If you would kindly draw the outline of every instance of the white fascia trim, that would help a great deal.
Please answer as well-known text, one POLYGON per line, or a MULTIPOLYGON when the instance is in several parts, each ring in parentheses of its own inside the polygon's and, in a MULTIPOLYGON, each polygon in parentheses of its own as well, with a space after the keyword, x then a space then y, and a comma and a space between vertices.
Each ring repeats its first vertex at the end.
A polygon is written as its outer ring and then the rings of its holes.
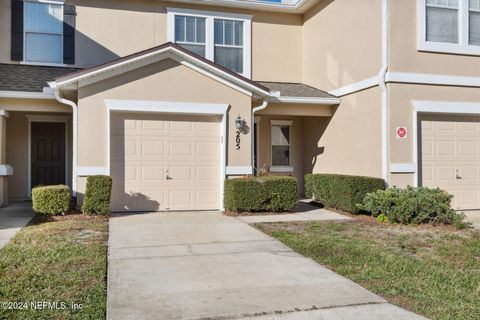
POLYGON ((480 114, 480 103, 462 102, 455 102, 451 101, 447 102, 443 101, 427 101, 413 100, 414 112, 436 113, 459 114, 480 114))
POLYGON ((289 103, 310 104, 333 105, 337 105, 341 103, 341 99, 339 98, 331 98, 309 97, 299 97, 279 96, 281 97, 274 96, 270 96, 268 99, 269 102, 276 103, 289 103))
POLYGON ((16 91, 0 91, 0 98, 9 98, 30 99, 55 99, 55 95, 51 93, 37 92, 16 91))
POLYGON ((228 104, 217 104, 195 103, 170 102, 166 101, 154 101, 132 100, 127 100, 105 99, 105 103, 109 111, 124 112, 149 112, 156 113, 154 112, 174 114, 191 114, 214 115, 225 115, 229 106, 228 104))
MULTIPOLYGON (((59 88, 64 87, 109 71, 117 69, 130 64, 150 58, 154 56, 170 52, 185 60, 202 68, 206 71, 212 74, 218 75, 224 79, 251 91, 259 94, 262 96, 269 96, 270 92, 261 89, 239 78, 202 61, 172 47, 168 47, 161 49, 114 64, 83 74, 68 80, 52 82, 48 83, 51 88, 55 87, 59 88)), ((163 59, 167 58, 166 55, 163 59)))
POLYGON ((252 175, 253 173, 253 167, 251 166, 227 166, 225 171, 226 175, 252 175))
POLYGON ((294 171, 294 167, 292 166, 270 166, 269 169, 270 172, 277 173, 291 173, 294 171))
POLYGON ((480 77, 451 76, 449 75, 427 74, 412 73, 394 72, 388 72, 386 76, 386 82, 407 83, 419 84, 442 85, 457 86, 476 87, 480 87, 480 77))
POLYGON ((198 10, 182 8, 167 7, 166 9, 167 13, 187 15, 200 17, 209 16, 213 17, 231 19, 252 20, 253 15, 241 14, 215 11, 198 10))
POLYGON ((77 167, 77 176, 81 176, 80 177, 84 176, 103 175, 109 175, 109 168, 107 167, 77 167))
POLYGON ((379 76, 375 76, 352 84, 330 91, 329 94, 331 94, 335 96, 340 97, 360 91, 379 85, 379 76))
POLYGON ((392 163, 390 166, 390 172, 393 173, 415 173, 416 171, 416 167, 417 167, 415 163, 392 163))
MULTIPOLYGON (((219 6, 230 7, 236 7, 241 8, 261 10, 261 9, 282 11, 294 13, 300 13, 300 9, 308 2, 312 0, 282 0, 281 2, 259 1, 249 1, 227 0, 204 0, 205 4, 211 4, 219 6)), ((198 0, 178 0, 173 2, 182 3, 191 3, 198 4, 198 0)))
POLYGON ((13 175, 13 170, 12 166, 11 166, 7 164, 0 164, 0 176, 9 176, 13 175))

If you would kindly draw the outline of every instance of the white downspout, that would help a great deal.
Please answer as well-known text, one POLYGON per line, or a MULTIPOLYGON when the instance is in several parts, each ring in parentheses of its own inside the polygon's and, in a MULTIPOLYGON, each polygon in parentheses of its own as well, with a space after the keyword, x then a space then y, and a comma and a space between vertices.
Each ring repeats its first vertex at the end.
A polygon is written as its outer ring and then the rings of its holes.
POLYGON ((255 145, 254 141, 255 133, 255 127, 254 123, 255 119, 255 113, 259 111, 263 110, 268 107, 268 102, 265 98, 260 106, 256 107, 252 109, 251 121, 252 125, 251 144, 251 158, 252 168, 253 170, 254 162, 254 155, 255 149, 254 151, 255 145))
POLYGON ((70 106, 72 109, 72 138, 73 142, 72 151, 72 191, 74 197, 77 193, 77 140, 78 142, 77 133, 77 126, 78 108, 75 102, 62 98, 60 94, 59 89, 55 87, 55 97, 57 101, 63 104, 70 106))
POLYGON ((389 33, 388 20, 388 7, 389 3, 388 0, 382 0, 382 66, 379 75, 379 84, 381 91, 381 132, 382 140, 381 138, 382 160, 382 177, 388 185, 389 176, 388 163, 388 92, 385 79, 388 71, 389 47, 388 41, 389 39, 388 31, 389 33))

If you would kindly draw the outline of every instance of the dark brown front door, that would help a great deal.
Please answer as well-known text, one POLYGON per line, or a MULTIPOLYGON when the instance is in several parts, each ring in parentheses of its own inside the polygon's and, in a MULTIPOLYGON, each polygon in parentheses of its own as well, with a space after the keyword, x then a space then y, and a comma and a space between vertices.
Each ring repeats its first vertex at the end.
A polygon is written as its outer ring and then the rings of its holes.
POLYGON ((31 122, 31 181, 32 187, 39 185, 48 185, 65 184, 65 123, 31 122))

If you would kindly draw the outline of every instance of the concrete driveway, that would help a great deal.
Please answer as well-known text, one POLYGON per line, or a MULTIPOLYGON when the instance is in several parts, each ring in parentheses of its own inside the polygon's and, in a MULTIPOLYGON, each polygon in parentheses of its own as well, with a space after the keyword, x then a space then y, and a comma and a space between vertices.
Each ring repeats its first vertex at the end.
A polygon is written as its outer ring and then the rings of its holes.
POLYGON ((299 254, 240 220, 224 216, 216 212, 187 212, 183 213, 156 213, 113 216, 110 221, 108 280, 108 298, 107 315, 108 319, 256 319, 370 319, 424 319, 406 311, 388 304, 385 300, 299 254))

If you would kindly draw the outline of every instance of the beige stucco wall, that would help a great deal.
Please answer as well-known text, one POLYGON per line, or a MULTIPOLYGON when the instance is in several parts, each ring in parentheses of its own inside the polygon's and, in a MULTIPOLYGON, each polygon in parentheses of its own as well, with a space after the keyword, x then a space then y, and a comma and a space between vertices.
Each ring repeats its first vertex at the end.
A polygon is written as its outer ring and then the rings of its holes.
MULTIPOLYGON (((414 127, 413 120, 413 106, 412 101, 417 100, 447 102, 471 102, 480 103, 480 90, 477 88, 455 87, 403 84, 388 84, 389 98, 389 157, 390 163, 413 163, 413 146, 414 136, 413 131, 414 127), (396 128, 401 126, 406 126, 408 131, 406 139, 396 139, 396 128)), ((414 174, 390 174, 390 185, 403 186, 414 183, 414 174)))
MULTIPOLYGON (((28 184, 28 144, 29 124, 26 115, 69 115, 64 113, 49 113, 19 112, 9 112, 9 116, 7 120, 7 130, 6 134, 7 144, 7 154, 6 163, 13 167, 13 175, 8 177, 9 200, 19 200, 28 199, 29 195, 28 184)), ((67 163, 68 169, 68 183, 71 187, 72 153, 72 129, 71 122, 67 123, 68 145, 68 159, 67 163)))
MULTIPOLYGON (((205 103, 226 104, 230 105, 227 122, 229 130, 227 138, 228 151, 227 166, 251 166, 251 131, 241 136, 241 150, 235 150, 235 123, 235 118, 239 115, 249 124, 251 120, 251 97, 226 86, 172 60, 164 60, 91 85, 79 88, 79 104, 78 130, 79 134, 78 151, 78 166, 83 167, 107 167, 107 139, 109 135, 107 125, 107 111, 104 99, 148 100, 178 102, 205 103)), ((79 191, 82 191, 83 177, 79 183, 79 191)))
POLYGON ((400 1, 390 1, 390 35, 389 39, 390 43, 390 60, 389 71, 451 75, 480 77, 479 56, 456 55, 452 54, 421 52, 417 50, 417 0, 402 0, 400 1))
MULTIPOLYGON (((299 82, 302 78, 302 15, 297 15, 207 6, 185 5, 154 0, 107 0, 103 1, 89 0, 70 0, 66 2, 75 4, 77 9, 76 29, 76 66, 81 67, 91 66, 165 43, 167 39, 167 22, 166 7, 185 7, 201 10, 228 12, 253 15, 252 24, 252 78, 258 80, 288 81, 299 82)), ((17 63, 10 60, 10 1, 0 1, 0 49, 0 63, 17 63)))
POLYGON ((375 76, 379 73, 381 64, 381 0, 367 0, 357 1, 353 4, 351 0, 327 0, 321 2, 310 10, 304 16, 303 41, 303 82, 323 90, 331 90, 357 82, 375 76))
POLYGON ((318 118, 312 117, 304 119, 304 171, 316 173, 335 173, 381 177, 381 127, 380 92, 379 88, 375 87, 355 94, 343 97, 341 104, 331 118, 318 118))

